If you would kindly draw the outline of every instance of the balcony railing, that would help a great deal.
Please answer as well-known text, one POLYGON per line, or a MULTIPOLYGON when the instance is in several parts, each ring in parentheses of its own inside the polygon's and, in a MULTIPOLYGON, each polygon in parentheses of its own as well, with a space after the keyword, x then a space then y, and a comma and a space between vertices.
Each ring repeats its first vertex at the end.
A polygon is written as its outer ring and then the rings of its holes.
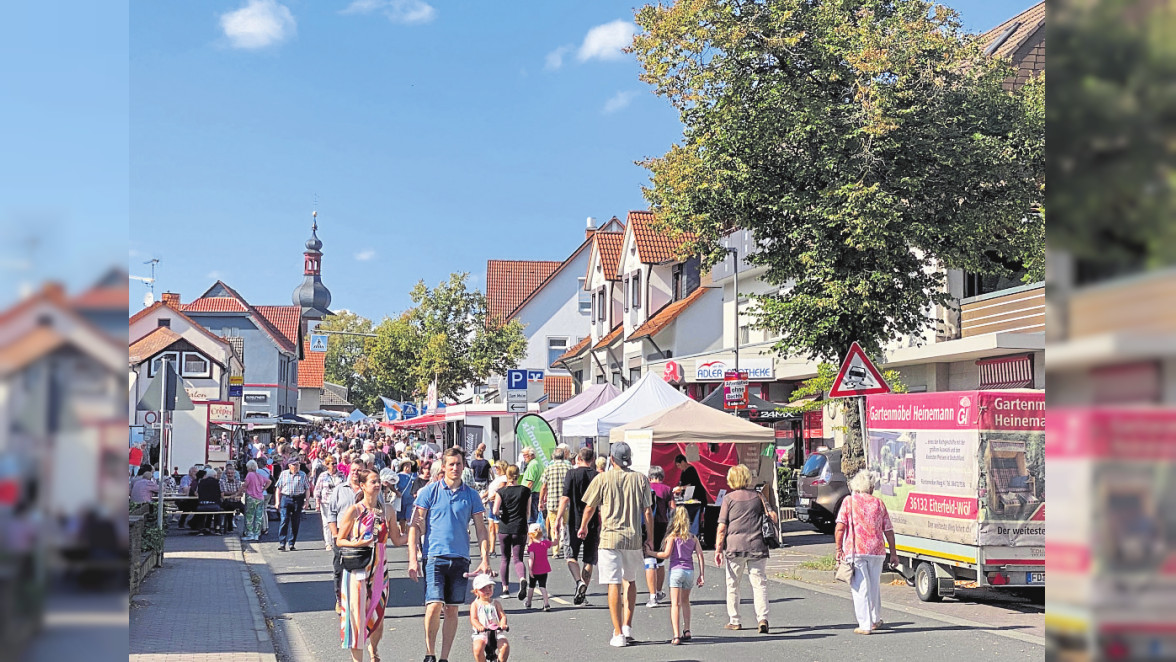
POLYGON ((1022 333, 1045 332, 1045 284, 1040 282, 961 300, 961 337, 967 337, 999 332, 1017 332, 1022 333))

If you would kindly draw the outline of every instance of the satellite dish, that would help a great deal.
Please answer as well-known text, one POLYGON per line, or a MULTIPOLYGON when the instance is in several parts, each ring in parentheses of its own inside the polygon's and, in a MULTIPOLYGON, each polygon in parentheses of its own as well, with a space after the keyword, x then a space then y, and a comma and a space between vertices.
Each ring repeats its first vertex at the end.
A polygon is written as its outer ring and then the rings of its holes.
POLYGON ((149 291, 145 294, 144 299, 144 307, 149 307, 154 304, 154 300, 153 293, 149 291))

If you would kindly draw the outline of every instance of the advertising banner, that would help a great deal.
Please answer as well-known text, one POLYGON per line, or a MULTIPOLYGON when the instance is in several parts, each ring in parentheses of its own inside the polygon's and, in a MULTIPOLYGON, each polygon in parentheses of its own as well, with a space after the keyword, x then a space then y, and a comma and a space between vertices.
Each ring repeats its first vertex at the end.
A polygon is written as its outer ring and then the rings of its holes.
POLYGON ((881 478, 875 495, 885 501, 897 533, 971 545, 1006 546, 1044 546, 1044 393, 1035 392, 972 391, 870 396, 867 400, 868 446, 868 467, 881 478))
POLYGON ((544 469, 550 463, 552 454, 557 444, 556 436, 547 421, 537 414, 526 414, 519 419, 515 427, 515 433, 520 453, 523 448, 530 446, 535 450, 536 456, 534 461, 539 462, 544 469))
POLYGON ((483 441, 484 435, 484 426, 465 425, 463 429, 464 442, 463 446, 467 456, 472 457, 474 452, 483 441))

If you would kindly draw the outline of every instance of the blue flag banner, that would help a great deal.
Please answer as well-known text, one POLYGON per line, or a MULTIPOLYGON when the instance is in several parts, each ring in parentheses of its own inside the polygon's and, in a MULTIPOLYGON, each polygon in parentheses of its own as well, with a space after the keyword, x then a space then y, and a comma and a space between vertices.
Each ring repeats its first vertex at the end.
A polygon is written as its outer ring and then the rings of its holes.
POLYGON ((403 408, 402 403, 380 396, 380 398, 384 404, 385 414, 385 421, 391 421, 401 420, 404 418, 403 413, 403 408))

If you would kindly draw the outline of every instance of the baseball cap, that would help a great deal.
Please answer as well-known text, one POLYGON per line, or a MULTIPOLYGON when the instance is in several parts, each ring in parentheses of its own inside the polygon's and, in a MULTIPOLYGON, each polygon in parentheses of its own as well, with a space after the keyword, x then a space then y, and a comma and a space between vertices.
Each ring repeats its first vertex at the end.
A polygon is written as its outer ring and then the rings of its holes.
POLYGON ((495 583, 493 579, 490 575, 482 573, 484 574, 478 574, 473 580, 472 587, 474 591, 478 591, 486 587, 491 586, 495 583))
POLYGON ((542 526, 540 523, 536 522, 529 525, 529 531, 531 532, 542 531, 542 526))
POLYGON ((624 442, 619 442, 611 444, 610 455, 622 468, 629 468, 632 464, 632 452, 630 446, 624 442))

